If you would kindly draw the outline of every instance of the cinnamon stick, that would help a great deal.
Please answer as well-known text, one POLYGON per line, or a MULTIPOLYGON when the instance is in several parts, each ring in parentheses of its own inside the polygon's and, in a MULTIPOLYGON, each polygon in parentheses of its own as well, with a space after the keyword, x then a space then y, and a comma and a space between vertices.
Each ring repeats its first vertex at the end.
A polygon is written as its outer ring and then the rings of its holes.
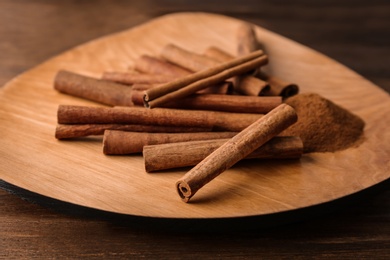
MULTIPOLYGON (((190 71, 195 72, 210 68, 222 63, 214 59, 182 48, 176 45, 172 44, 167 44, 161 52, 161 56, 170 62, 179 66, 187 69, 190 71)), ((231 93, 234 88, 232 80, 228 79, 225 83, 214 85, 216 86, 210 86, 204 89, 198 91, 198 93, 219 94, 226 94, 231 93)))
MULTIPOLYGON (((248 107, 247 109, 241 109, 242 105, 238 105, 238 100, 236 101, 232 100, 233 103, 228 103, 231 98, 225 98, 226 94, 230 93, 233 85, 229 82, 224 82, 224 83, 215 85, 207 88, 203 90, 199 91, 195 94, 185 98, 175 101, 170 102, 166 104, 161 105, 161 107, 168 108, 194 109, 205 110, 223 111, 230 112, 241 112, 246 111, 249 113, 265 113, 258 111, 263 111, 264 106, 270 106, 271 101, 277 103, 276 99, 272 101, 270 100, 263 102, 259 100, 255 103, 262 103, 261 105, 253 110, 249 108, 251 106, 251 102, 244 105, 248 107), (216 99, 221 96, 220 100, 216 99), (238 106, 234 106, 235 103, 238 106)), ((143 90, 138 90, 133 87, 132 94, 132 101, 134 105, 139 106, 144 106, 144 90, 149 89, 150 87, 143 90)))
MULTIPOLYGON (((185 98, 163 104, 161 107, 169 108, 192 109, 203 110, 220 111, 240 113, 252 113, 263 114, 267 113, 282 103, 282 98, 277 96, 271 97, 250 96, 236 95, 208 94, 195 94, 185 98)), ((132 100, 134 104, 140 104, 141 93, 133 91, 133 98, 132 100)))
POLYGON ((209 86, 196 92, 196 94, 229 94, 231 93, 233 89, 233 85, 232 82, 228 81, 226 81, 213 85, 209 86))
POLYGON ((261 52, 256 52, 249 55, 240 59, 232 59, 231 61, 222 63, 216 67, 214 67, 203 70, 197 72, 176 80, 168 84, 161 86, 153 91, 149 92, 145 98, 147 102, 148 101, 156 98, 169 92, 174 91, 186 85, 190 84, 199 80, 203 78, 211 76, 221 72, 232 67, 236 66, 259 57, 263 56, 263 52, 259 51, 261 52))
POLYGON ((204 55, 208 57, 212 58, 220 62, 225 62, 234 58, 234 56, 218 47, 214 46, 210 46, 204 51, 204 55))
POLYGON ((260 96, 269 91, 270 87, 269 83, 253 76, 237 76, 239 77, 235 77, 235 81, 233 85, 235 90, 239 93, 244 95, 253 96, 260 96))
POLYGON ((185 49, 173 44, 168 44, 162 49, 161 54, 162 57, 172 63, 180 66, 190 71, 194 72, 206 69, 212 67, 217 66, 220 62, 204 55, 199 54, 185 49))
POLYGON ((240 113, 235 113, 211 111, 192 110, 170 109, 166 108, 146 109, 142 107, 117 107, 115 108, 101 107, 75 106, 59 105, 57 113, 58 124, 130 124, 153 125, 178 126, 191 127, 212 128, 213 131, 240 131, 255 121, 263 115, 258 114, 240 113))
MULTIPOLYGON (((216 139, 214 140, 207 140, 183 142, 161 144, 144 146, 143 151, 143 155, 145 163, 145 170, 148 172, 153 172, 157 171, 190 166, 193 166, 197 164, 230 139, 216 139)), ((287 136, 278 136, 273 138, 260 147, 255 150, 243 159, 296 159, 300 158, 303 152, 303 145, 302 141, 299 137, 287 136)))
MULTIPOLYGON (((244 75, 235 77, 233 86, 236 91, 241 94, 245 95, 254 96, 258 96, 262 95, 270 89, 269 83, 262 79, 260 79, 251 75, 244 75)), ((205 55, 211 57, 220 62, 225 62, 230 60, 235 57, 219 48, 214 46, 211 46, 205 50, 205 55)))
POLYGON ((161 74, 170 75, 174 76, 179 77, 185 76, 190 74, 193 73, 183 68, 173 64, 151 56, 147 55, 142 55, 142 56, 138 58, 135 62, 135 64, 134 68, 138 71, 145 73, 154 74, 161 74))
POLYGON ((150 74, 140 73, 118 72, 104 72, 102 76, 102 80, 110 81, 122 84, 130 85, 137 84, 148 84, 165 83, 177 78, 177 76, 175 76, 164 74, 150 74))
POLYGON ((181 198, 184 202, 188 202, 193 195, 201 188, 224 171, 231 167, 237 162, 247 156, 272 138, 297 121, 297 116, 295 110, 290 106, 286 104, 282 104, 252 124, 236 135, 213 152, 188 172, 176 182, 176 188, 181 198))
POLYGON ((132 101, 135 106, 143 106, 144 104, 144 98, 143 100, 144 94, 144 90, 134 90, 133 88, 132 95, 132 101))
MULTIPOLYGON (((215 66, 220 63, 228 61, 234 59, 234 57, 224 52, 217 49, 211 49, 211 51, 206 51, 206 53, 209 52, 208 55, 195 53, 185 49, 173 44, 169 44, 162 49, 161 55, 166 59, 172 63, 176 64, 189 70, 194 72, 198 71, 215 66)), ((256 96, 259 95, 269 87, 266 82, 250 75, 240 75, 230 80, 234 83, 233 87, 235 91, 241 94, 248 95, 252 95, 256 96)))
MULTIPOLYGON (((262 95, 269 96, 281 96, 285 98, 295 95, 299 92, 299 88, 297 84, 290 83, 271 75, 271 76, 267 75, 263 72, 258 71, 258 77, 267 82, 268 82, 269 86, 268 88, 262 91, 262 95)), ((255 30, 253 25, 248 23, 244 23, 239 26, 237 33, 237 40, 238 44, 237 48, 237 52, 238 56, 247 54, 256 50, 260 50, 260 44, 257 40, 255 30)))
POLYGON ((252 52, 260 49, 260 45, 258 41, 257 40, 255 30, 253 25, 249 23, 243 23, 238 27, 236 36, 237 40, 237 55, 240 56, 245 55, 252 52))
POLYGON ((246 72, 259 67, 267 63, 267 57, 262 54, 262 50, 258 52, 254 52, 250 54, 227 62, 205 70, 200 71, 188 76, 146 91, 144 99, 146 106, 152 108, 173 100, 187 96, 207 87, 221 82, 229 78, 246 72))
POLYGON ((168 143, 202 140, 216 139, 229 138, 235 135, 237 132, 208 132, 186 133, 153 133, 129 132, 112 130, 108 130, 104 132, 103 145, 103 153, 108 155, 121 154, 125 154, 140 153, 145 145, 152 145, 168 143))
POLYGON ((299 89, 298 85, 293 83, 287 82, 277 77, 268 75, 267 74, 263 72, 259 72, 258 75, 269 83, 270 88, 264 91, 263 94, 265 96, 282 96, 283 98, 287 98, 292 96, 298 94, 299 90, 299 89))
POLYGON ((105 130, 112 130, 131 131, 138 132, 161 133, 186 133, 199 132, 212 131, 211 127, 206 128, 204 127, 186 127, 170 126, 148 125, 126 124, 60 124, 56 126, 55 135, 56 139, 66 139, 84 137, 94 135, 103 135, 105 130))
POLYGON ((57 74, 54 80, 54 88, 59 92, 82 98, 93 101, 112 106, 118 105, 125 106, 132 106, 133 104, 131 100, 131 89, 127 86, 120 84, 105 81, 81 75, 68 71, 60 70, 57 74))

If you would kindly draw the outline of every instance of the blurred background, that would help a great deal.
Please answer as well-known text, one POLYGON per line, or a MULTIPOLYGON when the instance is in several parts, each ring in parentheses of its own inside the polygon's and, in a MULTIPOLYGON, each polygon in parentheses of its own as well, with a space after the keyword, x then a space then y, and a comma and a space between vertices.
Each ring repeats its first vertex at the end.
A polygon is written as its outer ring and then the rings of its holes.
POLYGON ((222 2, 218 0, 199 1, 157 0, 116 0, 110 1, 101 0, 0 0, 0 86, 13 77, 31 67, 74 46, 107 34, 127 29, 156 17, 174 12, 209 12, 218 13, 249 21, 308 46, 344 64, 390 92, 389 76, 390 38, 390 1, 384 0, 363 1, 343 0, 316 1, 304 0, 289 1, 275 0, 242 0, 238 1, 226 0, 222 2))

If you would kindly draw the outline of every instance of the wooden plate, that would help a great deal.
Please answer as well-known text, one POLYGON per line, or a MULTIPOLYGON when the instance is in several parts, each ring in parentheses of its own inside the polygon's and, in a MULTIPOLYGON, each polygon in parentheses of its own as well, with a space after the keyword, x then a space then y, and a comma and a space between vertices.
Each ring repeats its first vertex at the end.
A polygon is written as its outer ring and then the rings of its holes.
POLYGON ((0 178, 12 184, 49 197, 101 210, 138 216, 170 218, 197 218, 204 219, 267 215, 299 209, 328 202, 356 193, 390 178, 390 99, 387 93, 347 68, 331 59, 295 42, 258 27, 257 32, 270 58, 269 68, 274 74, 299 85, 302 92, 315 92, 350 110, 365 120, 365 140, 359 147, 333 153, 306 154, 300 161, 281 161, 241 162, 204 187, 188 204, 182 202, 175 190, 175 181, 186 172, 181 170, 150 174, 145 173, 142 156, 104 156, 100 137, 69 141, 59 141, 54 138, 57 108, 59 104, 97 105, 93 103, 58 93, 53 88, 53 79, 58 70, 65 69, 97 77, 105 70, 125 70, 141 54, 158 55, 163 46, 171 42, 200 53, 210 45, 216 45, 234 54, 236 44, 235 31, 241 21, 231 18, 212 14, 198 13, 182 13, 164 16, 129 30, 98 39, 68 51, 15 78, 0 90, 0 178))

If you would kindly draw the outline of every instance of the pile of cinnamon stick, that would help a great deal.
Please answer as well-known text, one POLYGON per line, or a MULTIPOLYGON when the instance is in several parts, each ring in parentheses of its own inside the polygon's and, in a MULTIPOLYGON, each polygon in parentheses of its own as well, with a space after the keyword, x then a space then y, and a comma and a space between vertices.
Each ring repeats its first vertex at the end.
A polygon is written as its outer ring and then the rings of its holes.
POLYGON ((260 69, 268 63, 268 57, 259 47, 254 27, 246 22, 238 29, 237 38, 238 42, 237 55, 232 55, 213 45, 202 53, 196 53, 173 44, 165 46, 158 57, 143 55, 136 60, 132 68, 124 72, 104 72, 101 79, 88 77, 70 71, 59 71, 55 78, 54 87, 59 92, 97 102, 107 106, 81 106, 59 105, 58 110, 58 123, 55 134, 56 139, 68 139, 93 135, 103 135, 103 151, 106 155, 143 153, 146 172, 152 172, 186 166, 195 166, 177 182, 176 187, 181 199, 187 202, 200 188, 241 159, 250 158, 299 158, 304 150, 300 137, 278 135, 298 119, 293 108, 283 103, 284 98, 298 93, 298 86, 266 74, 260 69))

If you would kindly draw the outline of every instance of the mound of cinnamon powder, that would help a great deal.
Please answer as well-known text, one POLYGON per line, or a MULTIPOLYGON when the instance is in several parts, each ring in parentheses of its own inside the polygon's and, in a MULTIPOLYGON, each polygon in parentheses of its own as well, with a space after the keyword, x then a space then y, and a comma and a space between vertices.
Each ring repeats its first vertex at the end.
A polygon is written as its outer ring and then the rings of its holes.
POLYGON ((285 100, 285 102, 295 108, 298 115, 298 121, 283 132, 283 135, 291 135, 300 136, 304 145, 304 152, 308 153, 313 152, 332 152, 349 148, 358 145, 362 136, 365 123, 361 118, 351 113, 345 109, 326 99, 317 94, 311 93, 305 93, 296 95, 285 100))

